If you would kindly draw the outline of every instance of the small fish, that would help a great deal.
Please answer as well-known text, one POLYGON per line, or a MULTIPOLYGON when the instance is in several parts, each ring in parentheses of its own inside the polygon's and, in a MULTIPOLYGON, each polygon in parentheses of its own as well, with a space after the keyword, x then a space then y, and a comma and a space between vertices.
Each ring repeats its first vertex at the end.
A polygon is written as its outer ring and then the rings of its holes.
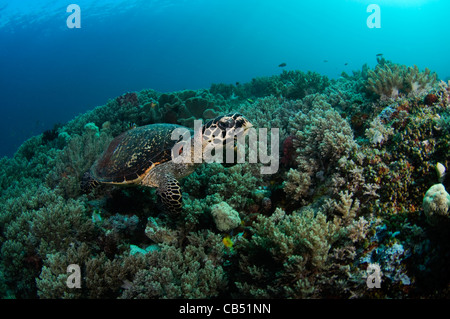
POLYGON ((281 65, 280 63, 278 67, 284 67, 288 64, 284 63, 281 63, 281 65))
POLYGON ((101 223, 102 221, 101 212, 98 210, 94 210, 94 213, 93 211, 91 218, 92 216, 92 222, 95 223, 101 223))
POLYGON ((222 241, 224 245, 228 248, 232 248, 233 244, 233 242, 228 234, 226 237, 224 237, 222 241))
POLYGON ((383 53, 380 53, 375 55, 378 57, 384 56, 383 55, 383 53))

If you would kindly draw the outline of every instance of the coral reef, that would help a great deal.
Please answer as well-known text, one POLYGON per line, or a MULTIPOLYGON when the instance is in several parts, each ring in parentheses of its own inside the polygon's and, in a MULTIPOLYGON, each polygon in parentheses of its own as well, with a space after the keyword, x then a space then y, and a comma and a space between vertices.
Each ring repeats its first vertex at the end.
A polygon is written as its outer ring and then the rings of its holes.
POLYGON ((307 95, 315 93, 321 93, 326 89, 330 82, 328 78, 315 72, 308 71, 307 73, 298 70, 290 71, 283 70, 282 74, 274 76, 253 78, 251 82, 242 84, 238 83, 235 85, 213 84, 210 89, 211 92, 232 99, 240 99, 245 100, 268 96, 272 95, 276 97, 282 97, 293 100, 297 99, 301 99, 307 95))
MULTIPOLYGON (((339 175, 339 171, 348 169, 344 163, 349 161, 351 156, 356 155, 358 146, 354 140, 351 128, 347 121, 327 103, 324 97, 320 95, 310 95, 304 99, 301 109, 290 121, 290 130, 292 138, 292 146, 295 151, 295 168, 290 168, 286 175, 285 192, 296 201, 302 199, 302 205, 307 204, 312 198, 327 194, 327 189, 331 190, 330 185, 325 185, 333 181, 329 177, 339 175)), ((359 183, 350 174, 346 174, 349 179, 346 183, 359 183)), ((337 194, 337 187, 333 190, 337 194)))
POLYGON ((450 103, 450 79, 446 84, 443 80, 439 82, 440 94, 444 103, 444 106, 448 106, 450 103))
POLYGON ((223 291, 227 285, 227 279, 222 265, 224 253, 221 237, 208 231, 196 233, 192 233, 186 237, 188 243, 183 247, 163 245, 160 250, 146 254, 144 266, 137 272, 134 279, 120 297, 125 298, 210 298, 219 296, 223 291))
POLYGON ((366 136, 373 145, 381 145, 385 142, 386 142, 390 135, 393 135, 394 130, 390 127, 386 127, 382 122, 381 117, 376 117, 375 119, 371 121, 370 126, 366 131, 366 136))
POLYGON ((349 225, 345 226, 342 218, 337 217, 329 221, 321 209, 315 210, 311 207, 307 207, 299 211, 288 215, 278 207, 270 217, 260 216, 253 225, 252 236, 250 240, 243 240, 238 247, 241 260, 239 264, 242 273, 236 284, 239 291, 238 297, 279 298, 307 298, 321 296, 333 296, 335 288, 339 291, 341 297, 351 296, 351 290, 359 287, 363 282, 344 281, 352 269, 345 267, 345 261, 352 258, 355 254, 355 242, 364 241, 369 228, 364 226, 364 219, 347 221, 349 225), (341 242, 339 246, 335 246, 337 242, 341 242))
POLYGON ((449 298, 450 259, 449 176, 444 169, 450 165, 450 83, 439 82, 434 72, 394 63, 380 57, 374 70, 367 66, 333 81, 314 72, 284 71, 279 75, 255 78, 248 83, 214 84, 208 89, 162 93, 151 90, 126 93, 24 142, 12 158, 0 158, 0 298, 449 298), (180 181, 183 192, 183 208, 178 216, 165 215, 153 188, 104 185, 87 194, 82 193, 79 186, 83 175, 113 138, 132 127, 162 122, 191 126, 196 119, 208 119, 229 111, 244 113, 256 128, 280 128, 280 169, 272 175, 261 174, 259 163, 218 164, 200 165, 195 172, 180 181), (81 267, 81 288, 70 288, 68 266, 75 264, 81 267), (372 267, 379 267, 381 274, 380 288, 371 288, 367 285, 372 267))

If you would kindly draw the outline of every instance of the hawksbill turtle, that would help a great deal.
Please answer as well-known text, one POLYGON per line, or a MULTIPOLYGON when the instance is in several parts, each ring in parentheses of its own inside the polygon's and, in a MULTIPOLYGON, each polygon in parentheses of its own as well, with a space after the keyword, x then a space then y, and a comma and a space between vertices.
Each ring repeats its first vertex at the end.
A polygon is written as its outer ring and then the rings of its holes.
MULTIPOLYGON (((200 156, 194 152, 195 147, 191 147, 191 156, 193 160, 188 163, 182 163, 172 160, 172 149, 180 140, 172 140, 172 132, 178 128, 186 128, 181 125, 160 123, 133 128, 116 137, 92 166, 83 176, 81 183, 82 191, 87 192, 100 184, 131 185, 139 185, 158 188, 157 192, 161 199, 164 206, 171 212, 180 212, 182 205, 182 194, 178 180, 192 173, 201 161, 195 160, 194 156, 200 156)), ((244 116, 238 113, 233 113, 220 116, 205 123, 202 128, 202 152, 208 143, 215 142, 224 143, 231 129, 241 129, 244 135, 252 125, 244 116)), ((194 145, 195 134, 190 140, 191 145, 194 145)))

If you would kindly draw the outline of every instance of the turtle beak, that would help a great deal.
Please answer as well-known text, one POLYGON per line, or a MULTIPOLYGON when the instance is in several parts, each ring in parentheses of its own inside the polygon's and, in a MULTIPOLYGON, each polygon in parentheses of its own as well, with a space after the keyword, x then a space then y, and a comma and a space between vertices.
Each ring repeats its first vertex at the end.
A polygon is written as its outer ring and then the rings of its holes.
POLYGON ((244 130, 246 131, 251 128, 253 127, 253 123, 252 125, 247 119, 246 122, 244 126, 244 130))
POLYGON ((244 115, 239 115, 239 116, 236 120, 236 128, 241 128, 244 130, 244 134, 246 134, 249 129, 253 127, 253 126, 248 119, 243 116, 244 115))
POLYGON ((248 122, 243 126, 244 129, 244 133, 245 135, 248 134, 248 130, 254 126, 249 122, 248 122))

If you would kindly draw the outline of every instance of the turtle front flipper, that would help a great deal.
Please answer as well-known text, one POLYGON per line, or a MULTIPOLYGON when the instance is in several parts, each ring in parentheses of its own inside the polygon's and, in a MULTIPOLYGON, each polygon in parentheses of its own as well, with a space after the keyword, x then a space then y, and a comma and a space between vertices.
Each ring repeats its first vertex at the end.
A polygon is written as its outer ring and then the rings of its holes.
POLYGON ((163 204, 167 210, 171 213, 180 213, 182 208, 182 195, 180 186, 178 180, 173 176, 168 174, 163 177, 161 181, 157 192, 160 197, 163 204))

